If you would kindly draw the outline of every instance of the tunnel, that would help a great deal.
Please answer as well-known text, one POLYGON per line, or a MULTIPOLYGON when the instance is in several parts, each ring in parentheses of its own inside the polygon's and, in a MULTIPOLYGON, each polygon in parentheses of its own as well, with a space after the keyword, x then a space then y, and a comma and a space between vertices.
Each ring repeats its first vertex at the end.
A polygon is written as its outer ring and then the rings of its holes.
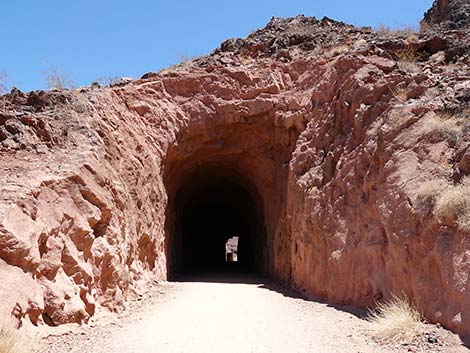
POLYGON ((262 272, 265 253, 266 232, 264 222, 261 197, 249 179, 230 167, 216 164, 208 164, 188 171, 179 180, 168 200, 167 229, 169 240, 167 245, 168 269, 169 278, 172 278, 201 273, 207 274, 231 271, 262 272), (227 242, 235 237, 238 241, 235 256, 227 253, 227 242))

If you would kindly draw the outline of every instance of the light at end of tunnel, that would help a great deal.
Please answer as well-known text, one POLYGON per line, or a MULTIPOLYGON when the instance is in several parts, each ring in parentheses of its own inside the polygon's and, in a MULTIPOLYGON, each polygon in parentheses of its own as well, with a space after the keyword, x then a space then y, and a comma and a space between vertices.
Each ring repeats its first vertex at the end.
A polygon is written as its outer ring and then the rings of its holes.
POLYGON ((226 262, 230 263, 233 262, 237 262, 238 260, 238 243, 239 237, 235 236, 228 239, 225 245, 225 254, 226 262))

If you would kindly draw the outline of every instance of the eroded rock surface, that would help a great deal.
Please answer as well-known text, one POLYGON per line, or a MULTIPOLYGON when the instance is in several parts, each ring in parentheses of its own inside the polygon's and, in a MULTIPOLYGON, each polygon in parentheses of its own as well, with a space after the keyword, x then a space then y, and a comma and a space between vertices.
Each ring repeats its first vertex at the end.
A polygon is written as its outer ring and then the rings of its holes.
POLYGON ((101 310, 120 311, 129 297, 141 293, 151 281, 165 281, 176 260, 172 237, 175 218, 172 203, 176 193, 197 166, 224 166, 245 179, 260 197, 266 236, 256 244, 263 255, 258 267, 279 280, 331 302, 367 305, 404 292, 432 322, 439 322, 461 333, 470 334, 470 226, 466 228, 466 185, 470 167, 467 148, 470 140, 468 47, 469 29, 429 32, 416 35, 379 33, 326 19, 318 20, 301 16, 290 19, 273 19, 268 26, 244 39, 227 41, 212 54, 158 73, 148 73, 141 79, 104 88, 86 88, 79 91, 61 91, 22 93, 16 90, 6 96, 7 108, 0 116, 0 291, 2 315, 12 315, 21 323, 57 325, 72 322, 86 322, 101 310), (446 212, 437 212, 436 204, 447 206, 446 212))
POLYGON ((470 3, 466 0, 439 0, 434 2, 432 7, 425 15, 422 24, 432 27, 436 26, 449 29, 458 29, 470 26, 470 3))

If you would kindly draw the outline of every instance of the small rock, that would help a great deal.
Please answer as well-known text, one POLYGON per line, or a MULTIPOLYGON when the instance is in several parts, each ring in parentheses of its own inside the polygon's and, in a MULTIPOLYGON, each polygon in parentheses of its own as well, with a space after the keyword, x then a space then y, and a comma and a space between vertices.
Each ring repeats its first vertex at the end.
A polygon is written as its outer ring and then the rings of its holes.
POLYGON ((11 139, 8 139, 4 141, 3 140, 2 144, 5 148, 13 150, 16 150, 20 148, 20 145, 16 142, 11 139))
POLYGON ((47 146, 42 144, 35 146, 36 150, 36 152, 39 154, 45 154, 47 151, 47 146))
POLYGON ((432 335, 428 336, 427 337, 427 342, 433 344, 434 344, 438 343, 438 339, 434 336, 430 336, 432 335))
POLYGON ((23 126, 18 120, 14 119, 10 119, 6 121, 4 126, 8 132, 14 135, 19 133, 23 133, 24 132, 24 128, 23 126))
POLYGON ((134 111, 138 113, 139 115, 144 116, 146 113, 151 111, 151 109, 150 105, 146 102, 137 100, 134 100, 126 103, 129 109, 134 111))

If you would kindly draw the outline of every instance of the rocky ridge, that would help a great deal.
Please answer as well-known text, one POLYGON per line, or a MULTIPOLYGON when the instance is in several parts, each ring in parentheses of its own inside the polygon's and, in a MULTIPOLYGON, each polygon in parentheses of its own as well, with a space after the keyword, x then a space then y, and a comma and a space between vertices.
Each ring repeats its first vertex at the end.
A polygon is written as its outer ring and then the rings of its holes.
POLYGON ((434 2, 432 7, 425 14, 421 25, 427 28, 433 28, 437 27, 441 29, 445 29, 449 30, 467 28, 470 26, 470 2, 463 0, 440 0, 434 2))

